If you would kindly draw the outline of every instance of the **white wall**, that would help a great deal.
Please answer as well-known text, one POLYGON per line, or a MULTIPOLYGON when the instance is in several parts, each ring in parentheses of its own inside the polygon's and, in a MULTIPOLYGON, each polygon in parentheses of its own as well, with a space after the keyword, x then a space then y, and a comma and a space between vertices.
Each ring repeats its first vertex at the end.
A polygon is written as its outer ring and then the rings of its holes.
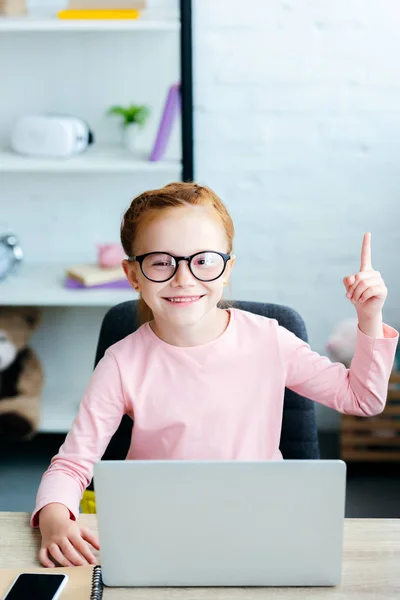
MULTIPOLYGON (((312 347, 321 353, 336 321, 354 314, 353 306, 345 299, 342 278, 358 270, 362 236, 365 231, 373 231, 373 266, 382 272, 389 290, 384 318, 391 324, 400 325, 399 303, 400 287, 398 256, 400 244, 400 75, 398 60, 400 53, 400 10, 397 0, 194 0, 195 146, 196 179, 213 186, 226 202, 235 220, 237 265, 233 283, 233 297, 287 304, 298 310, 306 322, 312 347)), ((320 428, 336 427, 339 415, 322 407, 318 412, 320 428)))

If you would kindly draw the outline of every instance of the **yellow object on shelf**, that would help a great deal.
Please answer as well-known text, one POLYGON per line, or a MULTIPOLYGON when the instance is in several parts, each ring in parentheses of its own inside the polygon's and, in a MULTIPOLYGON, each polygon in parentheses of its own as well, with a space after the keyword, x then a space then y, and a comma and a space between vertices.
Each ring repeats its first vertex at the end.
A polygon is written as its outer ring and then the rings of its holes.
POLYGON ((58 18, 65 20, 91 20, 96 19, 113 20, 138 19, 140 15, 139 11, 135 9, 80 9, 68 10, 58 11, 58 18))
POLYGON ((91 490, 85 490, 82 499, 80 503, 81 512, 84 514, 96 514, 96 509, 95 492, 91 490))

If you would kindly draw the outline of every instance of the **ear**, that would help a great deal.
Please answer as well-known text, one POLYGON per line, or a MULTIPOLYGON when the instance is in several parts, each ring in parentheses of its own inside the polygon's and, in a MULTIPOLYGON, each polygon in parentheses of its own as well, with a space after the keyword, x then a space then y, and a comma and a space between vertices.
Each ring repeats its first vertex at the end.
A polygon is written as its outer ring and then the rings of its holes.
POLYGON ((125 259, 122 262, 122 266, 126 276, 129 282, 134 289, 135 291, 139 292, 140 290, 139 282, 137 276, 137 268, 136 263, 131 262, 125 259))
POLYGON ((28 325, 31 330, 33 330, 37 327, 40 322, 41 318, 41 310, 36 307, 22 307, 18 309, 19 314, 21 315, 28 325))
POLYGON ((227 265, 225 273, 223 274, 224 276, 224 281, 227 282, 228 282, 233 268, 235 263, 236 259, 235 255, 232 254, 230 259, 227 263, 227 265))

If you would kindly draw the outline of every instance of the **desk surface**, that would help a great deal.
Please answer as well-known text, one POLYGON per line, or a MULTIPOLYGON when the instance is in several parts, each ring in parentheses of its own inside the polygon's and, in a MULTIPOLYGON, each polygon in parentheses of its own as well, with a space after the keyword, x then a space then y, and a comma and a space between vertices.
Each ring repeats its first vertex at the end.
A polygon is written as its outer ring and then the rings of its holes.
MULTIPOLYGON (((334 588, 171 588, 164 589, 154 588, 104 588, 104 600, 143 600, 173 600, 177 599, 194 600, 247 600, 286 598, 306 598, 344 600, 362 600, 368 597, 374 600, 400 600, 400 519, 392 520, 374 519, 346 519, 344 537, 343 574, 342 584, 334 588)), ((39 566, 37 556, 40 543, 40 533, 29 526, 29 515, 25 513, 0 513, 0 568, 23 568, 39 566)), ((97 531, 96 515, 82 515, 80 519, 82 523, 97 531)))

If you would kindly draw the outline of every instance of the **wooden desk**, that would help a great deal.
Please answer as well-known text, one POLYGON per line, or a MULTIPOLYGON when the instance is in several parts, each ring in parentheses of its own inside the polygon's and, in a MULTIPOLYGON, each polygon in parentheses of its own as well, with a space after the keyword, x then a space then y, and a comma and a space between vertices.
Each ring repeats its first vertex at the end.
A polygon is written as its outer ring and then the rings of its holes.
MULTIPOLYGON (((362 600, 368 598, 372 600, 400 600, 400 519, 392 520, 352 519, 345 522, 343 569, 342 585, 332 588, 163 588, 104 588, 104 600, 143 600, 182 600, 249 600, 287 598, 306 598, 344 600, 362 600)), ((37 555, 40 543, 40 534, 29 527, 29 515, 25 513, 0 513, 0 568, 22 568, 39 566, 37 555)), ((97 523, 95 515, 81 515, 81 522, 96 531, 97 523)))

